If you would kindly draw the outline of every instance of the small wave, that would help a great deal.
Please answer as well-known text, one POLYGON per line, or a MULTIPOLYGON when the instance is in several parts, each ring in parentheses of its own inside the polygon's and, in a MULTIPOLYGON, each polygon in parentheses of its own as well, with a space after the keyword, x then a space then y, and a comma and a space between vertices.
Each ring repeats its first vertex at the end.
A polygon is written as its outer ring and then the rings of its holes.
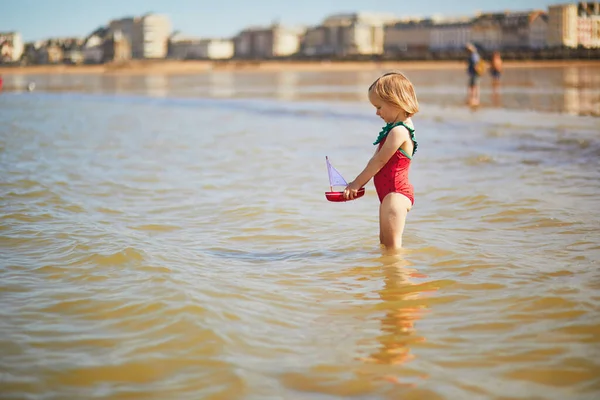
POLYGON ((171 232, 176 231, 181 229, 181 227, 176 225, 160 224, 143 224, 145 225, 130 226, 129 228, 136 230, 142 231, 155 232, 171 232))
POLYGON ((101 254, 97 252, 90 255, 85 258, 85 262, 100 266, 105 266, 124 265, 132 262, 137 264, 146 259, 147 255, 143 250, 128 247, 114 253, 106 254, 101 254))
POLYGON ((475 166, 485 164, 491 164, 495 163, 495 161, 493 157, 489 155, 487 155, 481 154, 483 155, 474 156, 465 158, 464 161, 466 165, 475 166))

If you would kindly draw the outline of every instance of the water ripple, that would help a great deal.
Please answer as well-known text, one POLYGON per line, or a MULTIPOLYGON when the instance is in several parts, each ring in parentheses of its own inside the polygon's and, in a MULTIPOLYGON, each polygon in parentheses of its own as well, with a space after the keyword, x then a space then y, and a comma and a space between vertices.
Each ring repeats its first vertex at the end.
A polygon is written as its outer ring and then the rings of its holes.
POLYGON ((411 171, 416 190, 416 203, 408 218, 404 252, 389 255, 378 247, 377 198, 372 184, 363 199, 343 204, 327 203, 324 155, 328 155, 347 178, 357 174, 369 155, 370 135, 382 125, 358 104, 161 98, 63 93, 1 96, 0 115, 0 195, 0 293, 4 305, 0 311, 0 381, 3 398, 176 398, 180 399, 377 398, 594 398, 597 392, 600 297, 593 295, 600 289, 597 198, 600 190, 596 120, 552 115, 537 119, 515 112, 459 113, 448 119, 448 110, 431 108, 418 123, 422 148, 411 171))

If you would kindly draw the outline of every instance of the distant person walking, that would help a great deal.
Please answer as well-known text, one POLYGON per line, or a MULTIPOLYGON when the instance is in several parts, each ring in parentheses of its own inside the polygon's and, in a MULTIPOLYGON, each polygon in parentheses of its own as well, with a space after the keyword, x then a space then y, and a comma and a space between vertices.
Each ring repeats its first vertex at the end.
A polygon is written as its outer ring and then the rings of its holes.
POLYGON ((478 106, 480 101, 480 92, 479 88, 480 84, 480 78, 484 71, 485 65, 476 48, 472 43, 467 43, 466 48, 469 54, 467 62, 468 62, 467 72, 469 77, 468 88, 468 96, 467 103, 472 106, 478 106))

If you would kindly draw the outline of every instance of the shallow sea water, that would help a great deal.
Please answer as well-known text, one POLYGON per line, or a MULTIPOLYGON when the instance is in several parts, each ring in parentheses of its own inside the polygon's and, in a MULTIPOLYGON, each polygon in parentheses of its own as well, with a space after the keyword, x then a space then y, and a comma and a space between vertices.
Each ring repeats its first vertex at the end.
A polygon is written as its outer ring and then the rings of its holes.
MULTIPOLYGON (((558 72, 551 70, 539 86, 520 86, 518 79, 535 71, 508 76, 502 94, 508 105, 494 106, 485 90, 483 106, 475 112, 462 107, 463 86, 426 85, 427 72, 413 73, 423 110, 415 117, 419 147, 411 171, 417 201, 407 220, 403 252, 387 255, 378 245, 378 200, 371 182, 364 198, 344 204, 328 203, 323 196, 328 187, 325 155, 348 180, 358 174, 372 153, 372 143, 382 125, 362 95, 374 74, 298 74, 284 90, 271 76, 218 74, 172 77, 42 76, 34 93, 12 90, 33 77, 6 76, 7 91, 0 95, 0 301, 0 399, 129 398, 166 399, 596 399, 600 393, 600 205, 600 121, 580 110, 598 110, 597 86, 586 86, 587 105, 572 112, 559 102, 558 72)), ((578 74, 598 86, 598 69, 578 74)))

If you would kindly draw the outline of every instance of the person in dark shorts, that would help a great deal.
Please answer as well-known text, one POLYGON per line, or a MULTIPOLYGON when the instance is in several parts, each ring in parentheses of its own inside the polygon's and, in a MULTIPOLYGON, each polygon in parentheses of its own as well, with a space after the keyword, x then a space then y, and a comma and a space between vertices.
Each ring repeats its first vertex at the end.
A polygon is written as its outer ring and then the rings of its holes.
POLYGON ((492 55, 490 69, 490 73, 492 77, 493 81, 495 85, 499 84, 500 76, 501 78, 502 68, 502 60, 499 52, 498 51, 494 51, 492 55))
POLYGON ((490 73, 492 80, 492 101, 495 106, 500 106, 500 95, 499 91, 501 74, 502 74, 502 59, 500 54, 498 51, 494 51, 491 58, 490 65, 490 73))
POLYGON ((472 106, 475 106, 479 105, 479 84, 480 78, 482 74, 482 70, 483 66, 481 58, 476 48, 472 43, 467 43, 466 48, 469 53, 468 60, 467 58, 468 65, 467 72, 469 77, 468 88, 468 94, 467 103, 472 106))

